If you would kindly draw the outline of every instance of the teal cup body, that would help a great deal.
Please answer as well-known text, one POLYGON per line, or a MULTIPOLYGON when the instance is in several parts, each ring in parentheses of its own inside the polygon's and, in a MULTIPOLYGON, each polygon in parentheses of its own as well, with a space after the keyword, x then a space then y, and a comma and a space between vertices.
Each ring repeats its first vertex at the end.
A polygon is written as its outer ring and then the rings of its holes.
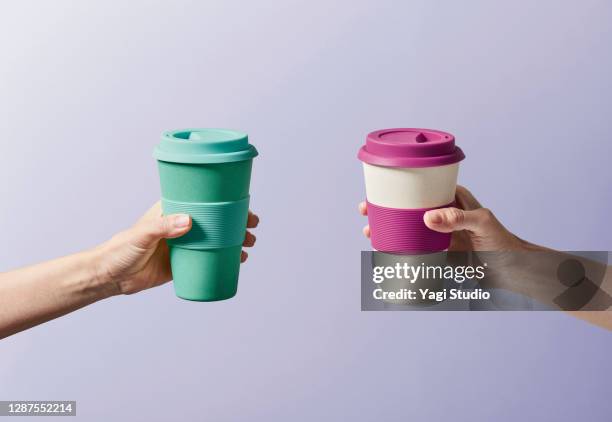
POLYGON ((162 197, 162 207, 164 214, 187 213, 192 218, 192 229, 184 236, 168 240, 175 291, 179 298, 196 301, 216 301, 230 298, 236 295, 239 275, 241 248, 245 236, 250 196, 249 190, 253 158, 258 155, 256 149, 248 143, 248 137, 244 133, 222 129, 187 129, 164 133, 162 140, 155 150, 154 155, 158 162, 162 197))

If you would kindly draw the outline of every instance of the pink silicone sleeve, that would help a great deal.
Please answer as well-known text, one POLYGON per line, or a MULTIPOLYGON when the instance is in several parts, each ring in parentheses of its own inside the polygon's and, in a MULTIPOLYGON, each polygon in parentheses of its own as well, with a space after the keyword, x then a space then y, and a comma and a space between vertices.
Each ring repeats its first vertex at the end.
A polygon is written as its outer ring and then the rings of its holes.
POLYGON ((383 207, 367 202, 368 218, 371 234, 371 241, 373 248, 379 251, 399 254, 404 253, 412 254, 438 252, 449 248, 452 233, 441 233, 431 230, 424 224, 423 217, 428 210, 454 206, 454 203, 434 208, 416 209, 400 209, 383 207))

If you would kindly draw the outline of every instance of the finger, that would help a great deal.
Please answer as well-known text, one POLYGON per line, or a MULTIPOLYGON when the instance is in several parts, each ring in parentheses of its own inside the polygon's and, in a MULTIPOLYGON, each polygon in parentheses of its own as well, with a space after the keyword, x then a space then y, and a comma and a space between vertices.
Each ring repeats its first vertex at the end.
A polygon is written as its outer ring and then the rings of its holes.
POLYGON ((361 202, 359 205, 359 211, 361 215, 367 215, 367 206, 366 202, 361 202))
MULTIPOLYGON (((172 274, 170 265, 169 248, 166 242, 159 242, 151 259, 150 263, 155 263, 159 276, 159 284, 172 280, 172 274)), ((159 285, 156 281, 154 285, 159 285)))
POLYGON ((259 217, 255 214, 250 211, 249 210, 247 221, 247 228, 254 228, 258 226, 259 222, 259 217))
POLYGON ((362 229, 364 235, 368 238, 372 237, 371 236, 370 226, 369 225, 365 225, 367 226, 364 226, 363 231, 362 229))
POLYGON ((133 229, 136 237, 136 243, 139 247, 148 248, 154 245, 160 240, 164 238, 174 238, 182 236, 191 229, 192 223, 190 216, 187 214, 174 214, 174 215, 151 217, 146 219, 142 219, 133 229))
POLYGON ((255 245, 256 240, 256 236, 251 233, 248 231, 246 231, 245 238, 243 244, 243 246, 247 247, 251 247, 255 245))
POLYGON ((479 233, 486 229, 488 223, 493 218, 492 214, 488 209, 482 208, 467 211, 453 207, 431 210, 425 213, 424 217, 424 221, 427 227, 435 231, 446 233, 461 230, 468 230, 477 233, 479 233))
POLYGON ((248 253, 244 251, 241 251, 241 260, 240 258, 241 263, 244 263, 248 258, 248 253))
POLYGON ((482 208, 482 206, 469 190, 462 186, 457 185, 456 192, 456 201, 459 208, 466 210, 472 210, 482 208))

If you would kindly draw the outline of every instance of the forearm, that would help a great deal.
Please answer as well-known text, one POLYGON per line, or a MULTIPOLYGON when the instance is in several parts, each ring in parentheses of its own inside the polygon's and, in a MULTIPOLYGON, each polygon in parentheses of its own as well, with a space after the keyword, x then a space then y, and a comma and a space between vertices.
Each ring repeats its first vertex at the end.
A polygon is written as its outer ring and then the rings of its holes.
POLYGON ((117 293, 115 286, 100 279, 96 274, 97 250, 92 250, 65 257, 20 269, 0 274, 0 339, 10 335, 66 314, 117 293))
MULTIPOLYGON (((574 316, 609 330, 612 330, 612 311, 608 310, 609 311, 581 311, 569 312, 574 316)), ((604 292, 599 292, 600 296, 608 295, 608 292, 612 292, 612 267, 608 265, 606 274, 602 284, 602 289, 604 292)))
POLYGON ((501 268, 499 279, 507 288, 529 296, 545 304, 565 310, 606 310, 612 303, 609 299, 609 285, 605 278, 608 269, 606 263, 580 256, 539 247, 511 252, 511 262, 506 266, 501 268))
MULTIPOLYGON (((546 305, 559 309, 568 311, 572 315, 612 330, 612 311, 608 310, 612 304, 612 269, 605 263, 563 252, 556 251, 525 242, 523 250, 509 253, 510 261, 498 266, 499 270, 496 275, 488 280, 490 287, 505 289, 528 296, 546 305), (573 261, 574 265, 561 269, 561 265, 573 261)), ((491 253, 490 256, 497 257, 504 254, 491 253)))

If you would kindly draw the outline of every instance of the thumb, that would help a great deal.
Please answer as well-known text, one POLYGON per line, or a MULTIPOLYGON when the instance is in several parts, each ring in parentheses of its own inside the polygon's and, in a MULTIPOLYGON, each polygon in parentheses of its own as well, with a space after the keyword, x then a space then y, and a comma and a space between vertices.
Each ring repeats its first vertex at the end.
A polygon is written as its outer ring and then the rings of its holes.
POLYGON ((467 211, 453 207, 449 207, 427 211, 424 216, 424 221, 427 227, 438 232, 447 233, 455 231, 466 230, 476 233, 480 233, 484 231, 493 217, 491 211, 485 208, 481 208, 467 211))
POLYGON ((191 217, 187 214, 173 214, 175 215, 157 216, 142 220, 136 225, 135 229, 138 246, 145 248, 153 247, 159 240, 165 238, 174 238, 182 236, 190 230, 192 226, 191 217))

